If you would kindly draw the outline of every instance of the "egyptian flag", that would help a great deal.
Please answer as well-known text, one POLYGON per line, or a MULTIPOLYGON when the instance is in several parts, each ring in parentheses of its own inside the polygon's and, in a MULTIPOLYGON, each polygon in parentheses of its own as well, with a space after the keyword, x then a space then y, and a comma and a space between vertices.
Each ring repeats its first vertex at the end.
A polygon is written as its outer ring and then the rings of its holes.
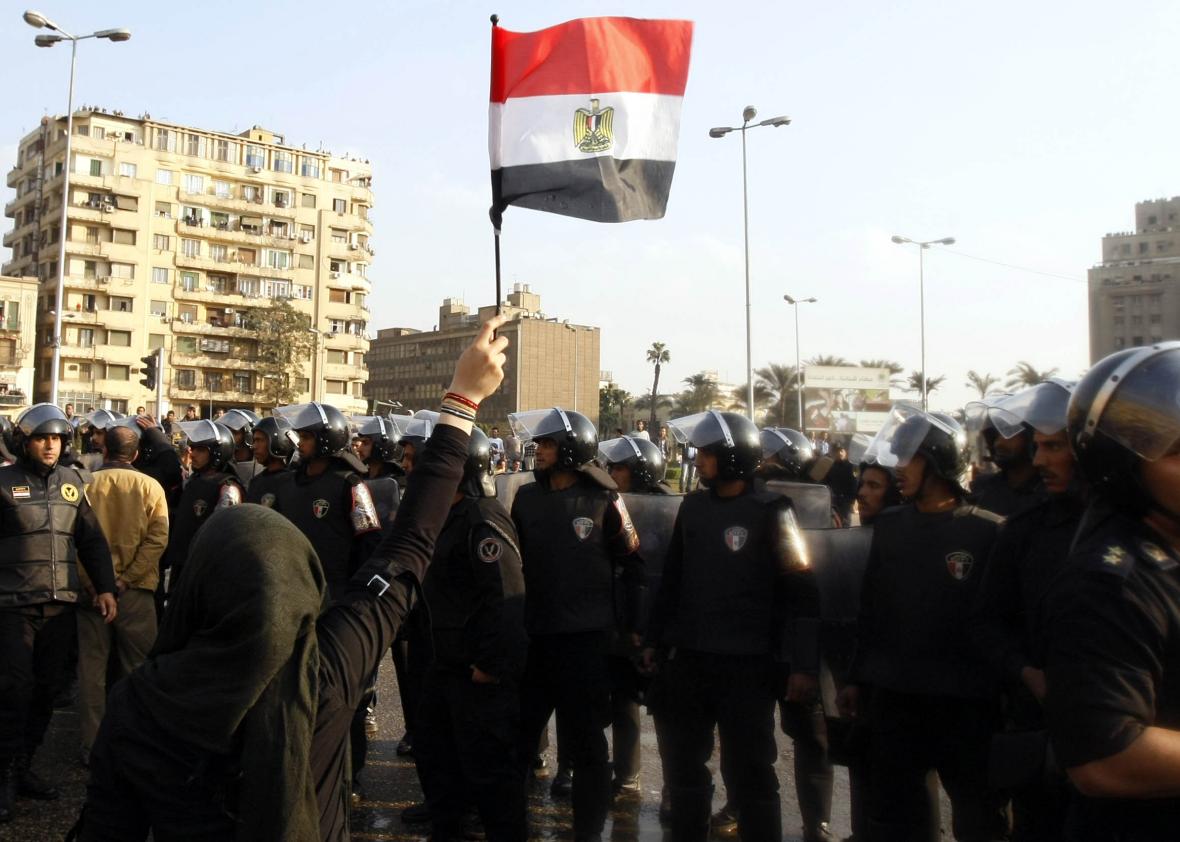
POLYGON ((492 219, 498 231, 503 208, 514 205, 600 222, 616 222, 663 217, 674 171, 682 100, 688 72, 693 24, 687 21, 602 17, 575 20, 537 32, 521 33, 493 27, 489 140, 493 188, 492 219))

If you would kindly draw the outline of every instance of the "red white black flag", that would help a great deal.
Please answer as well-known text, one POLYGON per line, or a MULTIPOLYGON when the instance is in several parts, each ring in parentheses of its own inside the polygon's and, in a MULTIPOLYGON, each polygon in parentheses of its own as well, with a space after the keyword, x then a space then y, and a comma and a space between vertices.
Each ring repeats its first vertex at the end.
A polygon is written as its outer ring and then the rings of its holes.
POLYGON ((575 20, 537 32, 519 33, 493 27, 489 142, 493 188, 492 219, 498 230, 503 208, 514 205, 606 223, 663 217, 674 170, 682 100, 688 73, 692 34, 692 22, 608 17, 575 20))

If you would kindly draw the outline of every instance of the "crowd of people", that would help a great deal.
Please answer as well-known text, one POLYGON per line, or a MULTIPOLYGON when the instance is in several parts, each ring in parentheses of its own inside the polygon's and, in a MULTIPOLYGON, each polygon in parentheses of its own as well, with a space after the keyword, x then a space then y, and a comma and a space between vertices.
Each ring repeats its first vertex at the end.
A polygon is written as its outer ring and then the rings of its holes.
POLYGON ((861 453, 722 411, 707 411, 603 441, 585 415, 557 407, 511 414, 507 436, 475 426, 479 404, 500 385, 504 355, 493 318, 463 354, 436 412, 351 418, 321 402, 179 420, 96 411, 85 417, 90 453, 78 453, 76 425, 55 405, 34 405, 4 431, 6 465, 0 474, 0 822, 10 821, 25 799, 56 799, 57 789, 32 769, 57 694, 76 671, 82 759, 91 769, 85 807, 74 832, 80 840, 347 840, 350 805, 361 793, 379 663, 392 649, 407 730, 397 750, 414 758, 425 801, 404 812, 441 842, 467 838, 477 825, 490 841, 528 839, 527 779, 552 773, 551 794, 571 798, 575 840, 601 840, 613 799, 639 799, 642 708, 652 716, 662 774, 660 817, 676 842, 735 833, 748 842, 783 839, 776 729, 793 742, 794 784, 805 842, 832 840, 833 764, 848 766, 853 837, 861 842, 939 839, 942 784, 957 840, 1171 840, 1180 826, 1180 578, 1180 342, 1116 352, 1075 383, 1057 380, 968 406, 966 422, 902 401, 861 453), (801 501, 822 484, 831 492, 822 523, 805 523, 801 501), (699 489, 680 494, 666 482, 670 459, 692 466, 699 489), (532 472, 509 499, 497 497, 496 474, 521 470, 527 453, 532 472), (555 715, 558 767, 548 771, 542 753, 555 715), (834 591, 856 595, 843 615, 834 591), (719 746, 720 781, 707 764, 719 746), (184 440, 189 469, 169 433, 184 440))

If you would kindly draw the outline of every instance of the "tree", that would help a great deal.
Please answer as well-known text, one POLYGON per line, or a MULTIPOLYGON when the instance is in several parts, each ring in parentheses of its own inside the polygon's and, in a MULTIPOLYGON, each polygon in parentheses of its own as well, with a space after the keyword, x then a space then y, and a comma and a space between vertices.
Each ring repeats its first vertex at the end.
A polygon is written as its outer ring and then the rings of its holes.
POLYGON ((1053 368, 1043 371, 1039 371, 1028 362, 1020 361, 1015 367, 1007 372, 1009 376, 1004 387, 1011 389, 1029 387, 1045 382, 1058 373, 1058 368, 1053 368))
POLYGON ((805 361, 806 365, 823 366, 850 366, 854 364, 842 357, 834 355, 817 355, 805 361))
POLYGON ((981 375, 973 370, 967 372, 967 381, 964 385, 977 390, 981 400, 992 390, 992 387, 999 383, 999 378, 993 376, 989 373, 981 375))
MULTIPOLYGON (((921 393, 922 387, 922 373, 915 370, 910 373, 908 380, 908 390, 915 391, 921 393)), ((941 385, 945 381, 946 377, 942 375, 926 379, 926 394, 929 395, 938 389, 941 385)))
POLYGON ((720 391, 716 382, 711 375, 704 372, 700 372, 687 378, 683 382, 689 387, 676 396, 673 406, 673 412, 679 416, 687 415, 705 411, 718 402, 720 391))
MULTIPOLYGON (((774 396, 764 383, 756 381, 754 385, 754 415, 756 416, 769 405, 774 402, 774 396)), ((730 396, 730 402, 727 408, 732 411, 746 411, 748 385, 744 384, 733 389, 730 396)))
POLYGON ((607 436, 613 435, 615 429, 622 426, 622 416, 631 399, 630 393, 620 388, 613 383, 608 383, 607 385, 600 387, 600 401, 599 422, 600 434, 607 436))
POLYGON ((758 401, 757 388, 762 387, 768 390, 772 398, 774 405, 768 412, 765 420, 768 425, 772 422, 781 426, 791 426, 798 423, 798 411, 799 399, 797 378, 798 372, 793 366, 771 363, 765 367, 754 370, 757 376, 755 401, 758 401))
POLYGON ((311 329, 310 316, 297 310, 287 299, 277 299, 268 308, 249 310, 244 320, 244 326, 255 334, 256 346, 254 371, 260 380, 260 403, 271 406, 291 403, 298 398, 302 390, 296 387, 296 382, 305 370, 304 366, 311 358, 316 349, 317 341, 316 335, 311 329))
MULTIPOLYGON (((662 365, 670 361, 670 353, 663 342, 653 342, 651 347, 646 352, 646 361, 654 366, 654 373, 651 394, 653 398, 659 394, 658 388, 662 365)), ((654 435, 657 428, 657 402, 653 399, 649 408, 650 412, 648 427, 650 434, 654 435)))
POLYGON ((872 360, 864 360, 860 361, 860 366, 868 368, 881 368, 888 369, 891 377, 890 384, 895 387, 903 388, 905 384, 905 380, 896 376, 903 373, 904 367, 898 362, 885 359, 876 359, 872 360))

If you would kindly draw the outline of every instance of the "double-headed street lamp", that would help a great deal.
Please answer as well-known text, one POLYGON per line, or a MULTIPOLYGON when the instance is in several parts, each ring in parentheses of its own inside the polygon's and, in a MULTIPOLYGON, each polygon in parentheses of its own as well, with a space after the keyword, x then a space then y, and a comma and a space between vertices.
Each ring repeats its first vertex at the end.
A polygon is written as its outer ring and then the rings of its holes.
POLYGON ((751 342, 751 313, 749 255, 748 194, 746 136, 748 130, 764 126, 776 127, 789 125, 791 121, 789 117, 783 116, 774 117, 751 124, 757 114, 755 106, 746 106, 743 112, 743 124, 739 127, 716 127, 709 130, 709 137, 720 138, 735 130, 741 132, 742 144, 743 227, 744 231, 746 328, 747 386, 747 406, 749 419, 754 419, 754 397, 751 342))
MULTIPOLYGON (((798 308, 800 304, 809 303, 816 303, 818 299, 814 297, 802 299, 796 299, 788 294, 784 294, 783 299, 794 308, 796 348, 796 382, 798 417, 798 424, 797 429, 800 433, 804 433, 803 422, 803 385, 800 350, 799 315, 798 308)), ((780 423, 784 423, 786 419, 780 419, 780 423)))
POLYGON ((125 28, 106 29, 82 36, 73 36, 40 13, 29 9, 23 16, 24 21, 34 28, 52 30, 53 34, 38 34, 33 41, 39 47, 51 47, 62 41, 69 41, 71 45, 71 54, 67 112, 65 156, 63 166, 61 226, 58 255, 58 275, 55 299, 55 311, 50 403, 58 404, 60 379, 60 363, 62 340, 62 321, 64 302, 64 286, 66 271, 66 243, 68 232, 68 218, 72 140, 73 98, 77 41, 93 38, 105 39, 114 42, 128 41, 132 34, 125 28))
POLYGON ((924 253, 931 245, 952 245, 956 242, 954 237, 947 237, 935 240, 925 241, 917 241, 898 235, 893 235, 891 239, 894 244, 913 244, 918 246, 919 260, 920 314, 921 360, 920 382, 922 407, 924 411, 928 409, 928 397, 927 392, 928 374, 926 368, 924 303, 924 253))

